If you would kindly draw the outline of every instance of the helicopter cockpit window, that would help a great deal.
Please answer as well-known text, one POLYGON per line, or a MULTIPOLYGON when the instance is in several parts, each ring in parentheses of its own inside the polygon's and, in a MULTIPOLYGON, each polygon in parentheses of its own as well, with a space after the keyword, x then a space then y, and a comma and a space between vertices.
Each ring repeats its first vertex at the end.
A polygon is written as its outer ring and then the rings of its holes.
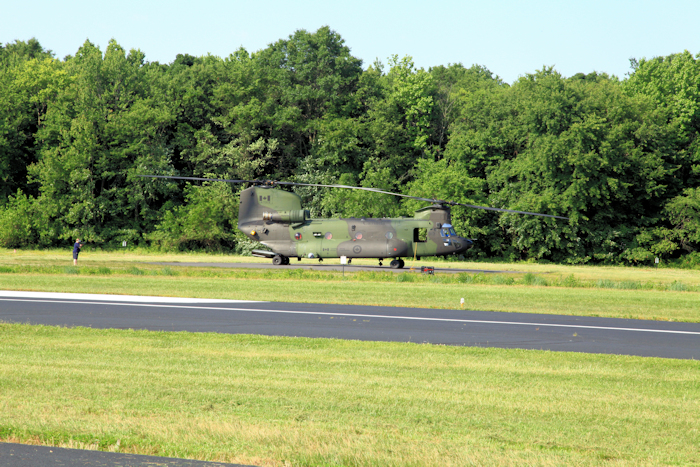
POLYGON ((453 227, 449 224, 443 224, 442 227, 441 232, 441 236, 444 237, 456 236, 456 233, 453 227))

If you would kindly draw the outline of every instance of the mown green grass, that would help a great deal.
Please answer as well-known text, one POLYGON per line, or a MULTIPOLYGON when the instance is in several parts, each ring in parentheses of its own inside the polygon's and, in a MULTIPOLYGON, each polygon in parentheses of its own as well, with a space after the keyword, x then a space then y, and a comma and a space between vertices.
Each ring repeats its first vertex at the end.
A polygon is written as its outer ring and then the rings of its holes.
MULTIPOLYGON (((700 269, 684 269, 637 267, 540 264, 527 262, 511 263, 470 262, 466 261, 446 261, 434 258, 424 258, 416 262, 407 258, 406 267, 419 267, 423 265, 444 268, 491 270, 530 273, 543 276, 548 281, 562 280, 572 275, 583 285, 589 283, 593 286, 600 280, 609 280, 615 283, 638 283, 646 287, 649 283, 653 287, 675 283, 682 283, 689 287, 700 287, 700 269)), ((162 266, 149 265, 148 262, 211 262, 234 263, 240 262, 269 264, 271 260, 247 256, 195 253, 155 253, 147 250, 105 252, 101 251, 90 251, 89 245, 80 256, 80 265, 88 269, 103 267, 118 271, 134 266, 146 270, 161 270, 162 266)), ((17 250, 0 249, 0 267, 30 266, 64 268, 72 265, 71 248, 63 250, 17 250)), ((355 259, 352 264, 361 265, 376 265, 378 261, 367 259, 355 259)), ((325 260, 324 264, 340 264, 338 259, 325 260)), ((317 264, 310 260, 304 260, 302 264, 317 264)), ((174 271, 189 268, 171 267, 174 271)), ((514 274, 517 281, 520 274, 514 274)))
MULTIPOLYGON (((267 465, 563 465, 697 463, 698 367, 696 362, 542 352, 205 334, 135 332, 0 325, 0 438, 4 440, 267 465)), ((581 267, 528 264, 472 264, 420 261, 427 265, 519 271, 525 274, 467 274, 428 276, 386 273, 342 273, 292 270, 240 270, 149 265, 150 261, 268 261, 250 258, 87 252, 74 269, 69 252, 13 252, 0 250, 0 289, 175 296, 303 302, 456 308, 464 296, 466 308, 475 309, 700 322, 700 274, 687 270, 581 267)))
POLYGON ((164 266, 156 264, 138 263, 138 267, 132 263, 112 264, 112 268, 101 266, 20 265, 0 266, 0 274, 44 274, 91 275, 176 276, 235 279, 302 280, 383 282, 395 282, 457 284, 474 284, 594 288, 636 290, 685 291, 700 292, 700 285, 691 285, 680 281, 666 282, 614 281, 609 279, 581 280, 572 274, 566 277, 552 274, 546 275, 530 273, 519 274, 472 272, 462 272, 454 274, 439 273, 432 275, 420 274, 415 270, 409 270, 394 272, 384 270, 362 271, 349 270, 348 273, 319 268, 306 270, 284 267, 275 269, 225 268, 197 266, 164 266))
POLYGON ((465 309, 492 311, 519 312, 694 322, 700 322, 700 292, 673 292, 650 290, 630 290, 497 285, 485 285, 477 283, 451 284, 424 282, 397 282, 395 275, 393 282, 328 280, 304 279, 308 272, 302 272, 297 279, 282 279, 272 273, 269 278, 237 279, 214 277, 131 275, 82 276, 42 274, 0 274, 0 289, 61 292, 122 294, 274 301, 393 306, 452 309, 460 309, 460 298, 465 298, 465 309))
POLYGON ((695 361, 533 351, 254 336, 109 330, 0 324, 0 440, 275 466, 290 465, 422 466, 467 465, 684 465, 699 463, 700 364, 695 361))

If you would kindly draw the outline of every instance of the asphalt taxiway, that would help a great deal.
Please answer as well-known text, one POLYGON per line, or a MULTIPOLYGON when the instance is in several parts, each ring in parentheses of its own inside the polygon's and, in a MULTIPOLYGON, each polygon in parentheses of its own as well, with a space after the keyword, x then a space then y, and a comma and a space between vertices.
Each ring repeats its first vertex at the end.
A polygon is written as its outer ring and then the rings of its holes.
POLYGON ((607 318, 461 310, 243 301, 75 294, 54 294, 34 292, 0 292, 0 321, 63 326, 82 326, 98 328, 141 329, 164 331, 208 332, 382 341, 409 342, 449 345, 533 349, 688 359, 700 359, 700 323, 685 323, 607 318))
POLYGON ((128 467, 136 466, 163 467, 246 467, 239 464, 222 463, 153 456, 106 452, 90 450, 69 449, 46 446, 25 445, 12 443, 0 443, 0 467, 128 467))

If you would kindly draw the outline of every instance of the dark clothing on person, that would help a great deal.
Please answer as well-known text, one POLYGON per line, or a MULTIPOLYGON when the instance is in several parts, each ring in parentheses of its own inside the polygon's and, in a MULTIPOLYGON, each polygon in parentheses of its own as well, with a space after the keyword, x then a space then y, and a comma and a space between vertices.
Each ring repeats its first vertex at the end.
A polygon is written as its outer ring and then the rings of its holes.
POLYGON ((82 244, 78 242, 77 241, 74 245, 73 252, 73 259, 78 259, 78 255, 80 251, 82 244))

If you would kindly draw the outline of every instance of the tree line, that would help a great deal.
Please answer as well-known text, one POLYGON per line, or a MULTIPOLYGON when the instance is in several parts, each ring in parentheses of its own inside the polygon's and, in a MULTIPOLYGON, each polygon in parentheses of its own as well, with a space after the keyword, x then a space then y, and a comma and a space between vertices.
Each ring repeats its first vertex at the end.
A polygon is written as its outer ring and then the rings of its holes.
MULTIPOLYGON (((140 173, 238 179, 267 179, 372 187, 411 195, 570 217, 569 221, 498 213, 455 207, 452 212, 456 230, 478 241, 468 256, 569 262, 645 263, 655 256, 696 259, 700 241, 700 61, 689 52, 631 61, 631 72, 623 79, 596 72, 565 77, 549 66, 524 75, 510 86, 483 66, 454 64, 417 70, 410 57, 391 56, 385 64, 378 60, 364 68, 338 33, 325 26, 314 32, 301 30, 252 54, 241 47, 227 57, 179 55, 171 64, 150 63, 139 49, 126 51, 113 39, 104 52, 87 40, 74 55, 58 59, 34 39, 0 45, 0 246, 13 247, 64 245, 77 236, 109 248, 124 241, 167 249, 240 250, 245 243, 235 227, 240 186, 221 183, 192 184, 139 178, 140 173)), ((372 193, 299 187, 297 191, 315 216, 408 216, 423 203, 372 193)))

